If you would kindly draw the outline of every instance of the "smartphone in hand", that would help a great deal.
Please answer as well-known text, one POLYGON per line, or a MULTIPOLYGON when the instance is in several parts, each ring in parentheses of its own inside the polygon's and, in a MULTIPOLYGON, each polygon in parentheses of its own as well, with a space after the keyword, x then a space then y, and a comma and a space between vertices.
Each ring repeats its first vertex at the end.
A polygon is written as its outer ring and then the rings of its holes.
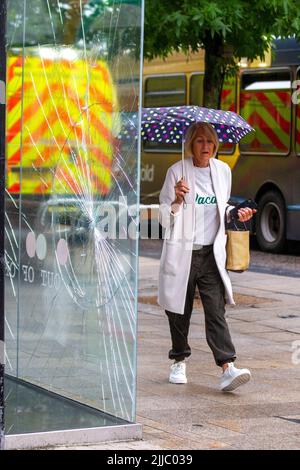
POLYGON ((258 206, 256 202, 251 199, 247 199, 239 204, 233 209, 230 212, 230 217, 235 220, 238 220, 239 216, 238 215, 238 211, 239 209, 248 207, 252 209, 258 209, 258 206))

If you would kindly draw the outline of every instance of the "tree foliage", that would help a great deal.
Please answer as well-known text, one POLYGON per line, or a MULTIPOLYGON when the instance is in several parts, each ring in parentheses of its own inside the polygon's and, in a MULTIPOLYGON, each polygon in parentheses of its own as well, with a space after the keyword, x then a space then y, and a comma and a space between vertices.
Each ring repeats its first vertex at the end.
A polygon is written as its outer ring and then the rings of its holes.
MULTIPOLYGON (((236 64, 241 57, 247 57, 250 61, 258 57, 263 58, 264 54, 268 49, 272 38, 292 36, 300 38, 300 15, 299 0, 177 0, 146 0, 145 17, 145 31, 144 54, 146 58, 151 59, 158 56, 165 57, 172 52, 182 50, 187 53, 191 51, 195 52, 202 48, 206 50, 206 74, 210 75, 210 82, 217 86, 219 95, 221 91, 220 86, 226 74, 233 73, 236 69, 236 64)), ((214 104, 216 99, 211 97, 214 104)))

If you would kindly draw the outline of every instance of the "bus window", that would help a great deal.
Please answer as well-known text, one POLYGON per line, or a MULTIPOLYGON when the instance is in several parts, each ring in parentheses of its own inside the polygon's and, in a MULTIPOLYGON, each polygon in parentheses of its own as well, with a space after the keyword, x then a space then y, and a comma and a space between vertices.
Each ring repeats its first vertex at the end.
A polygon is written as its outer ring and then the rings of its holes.
POLYGON ((190 80, 190 105, 203 106, 203 87, 204 73, 196 73, 191 75, 190 80))
MULTIPOLYGON (((186 105, 186 78, 184 74, 177 75, 157 76, 148 76, 145 81, 144 104, 145 107, 174 106, 186 105)), ((153 142, 146 142, 144 145, 144 150, 150 152, 157 152, 172 153, 181 151, 181 144, 168 144, 153 142)))
POLYGON ((184 74, 179 75, 157 76, 151 76, 145 79, 144 107, 174 106, 186 105, 186 78, 184 74))
POLYGON ((244 72, 241 77, 240 108, 241 115, 255 128, 256 132, 249 135, 244 138, 240 145, 241 152, 264 154, 271 154, 288 155, 290 148, 291 118, 291 78, 289 69, 281 70, 275 71, 244 72))

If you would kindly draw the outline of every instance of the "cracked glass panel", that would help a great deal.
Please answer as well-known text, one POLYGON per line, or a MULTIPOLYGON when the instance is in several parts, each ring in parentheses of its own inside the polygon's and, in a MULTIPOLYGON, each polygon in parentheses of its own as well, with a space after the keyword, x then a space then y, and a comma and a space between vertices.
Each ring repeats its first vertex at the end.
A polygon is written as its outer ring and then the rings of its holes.
MULTIPOLYGON (((7 125, 6 254, 6 373, 55 393, 128 421, 135 421, 136 351, 136 320, 138 208, 138 102, 140 79, 141 0, 8 0, 7 125)), ((14 433, 14 423, 10 423, 7 433, 14 433)))

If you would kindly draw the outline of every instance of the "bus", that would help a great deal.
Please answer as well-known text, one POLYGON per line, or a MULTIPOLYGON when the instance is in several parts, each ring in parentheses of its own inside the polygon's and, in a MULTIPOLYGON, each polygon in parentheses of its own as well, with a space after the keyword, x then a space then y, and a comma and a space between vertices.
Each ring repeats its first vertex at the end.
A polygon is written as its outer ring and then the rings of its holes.
MULTIPOLYGON (((251 63, 241 59, 238 75, 225 79, 221 99, 221 109, 237 112, 253 126, 256 132, 247 136, 238 144, 222 144, 217 157, 228 164, 232 170, 233 179, 231 203, 236 204, 247 198, 252 198, 257 202, 259 210, 252 224, 252 230, 262 251, 279 252, 284 248, 286 240, 300 240, 300 179, 299 175, 300 159, 300 111, 297 100, 299 90, 300 68, 300 43, 292 38, 283 40, 276 39, 263 61, 258 60, 251 63)), ((143 103, 144 107, 187 105, 203 105, 204 51, 195 54, 191 54, 189 58, 182 54, 175 54, 165 61, 158 59, 144 64, 143 85, 143 103)), ((158 207, 158 197, 168 167, 179 159, 181 150, 179 146, 148 143, 143 145, 141 179, 141 207, 152 207, 154 214, 158 207)))

